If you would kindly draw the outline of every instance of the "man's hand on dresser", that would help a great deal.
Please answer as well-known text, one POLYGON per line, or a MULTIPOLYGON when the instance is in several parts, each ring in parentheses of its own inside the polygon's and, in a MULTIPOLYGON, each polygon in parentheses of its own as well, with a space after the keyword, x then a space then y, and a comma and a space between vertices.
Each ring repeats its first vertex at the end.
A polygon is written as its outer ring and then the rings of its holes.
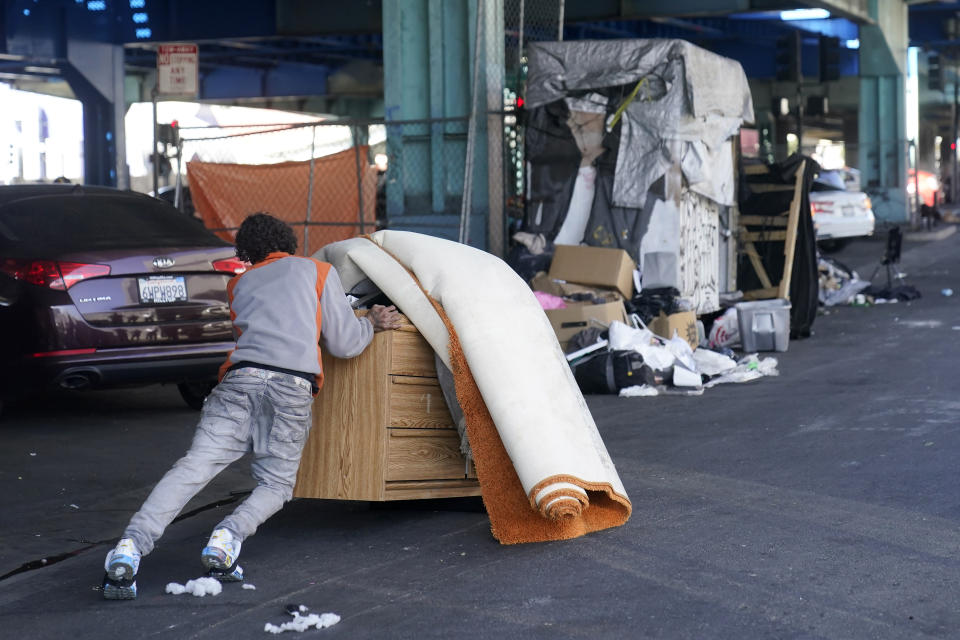
POLYGON ((399 314, 393 305, 386 307, 382 305, 373 305, 367 315, 371 322, 375 332, 379 332, 387 330, 396 329, 400 328, 400 319, 399 314))

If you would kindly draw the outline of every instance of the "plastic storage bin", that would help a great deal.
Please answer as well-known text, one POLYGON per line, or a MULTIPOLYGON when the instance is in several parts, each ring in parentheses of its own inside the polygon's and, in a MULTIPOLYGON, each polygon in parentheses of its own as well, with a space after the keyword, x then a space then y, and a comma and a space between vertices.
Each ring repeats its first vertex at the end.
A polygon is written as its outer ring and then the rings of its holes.
POLYGON ((787 351, 789 340, 790 317, 791 303, 784 299, 773 299, 736 303, 742 348, 744 352, 769 351, 787 351))

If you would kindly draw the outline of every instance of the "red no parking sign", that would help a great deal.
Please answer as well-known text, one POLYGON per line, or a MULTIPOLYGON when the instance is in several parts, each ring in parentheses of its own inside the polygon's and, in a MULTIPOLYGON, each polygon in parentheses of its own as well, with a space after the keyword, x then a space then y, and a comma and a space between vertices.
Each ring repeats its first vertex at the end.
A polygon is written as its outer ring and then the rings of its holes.
POLYGON ((158 72, 157 89, 159 95, 196 96, 198 87, 198 44, 160 44, 157 51, 157 68, 158 72))

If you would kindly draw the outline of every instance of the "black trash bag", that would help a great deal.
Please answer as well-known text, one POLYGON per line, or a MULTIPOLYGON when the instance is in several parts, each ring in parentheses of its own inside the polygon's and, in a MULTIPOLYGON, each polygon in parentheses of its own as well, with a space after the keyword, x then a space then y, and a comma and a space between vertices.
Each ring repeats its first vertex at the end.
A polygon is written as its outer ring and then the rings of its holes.
POLYGON ((608 330, 597 327, 590 327, 575 334, 568 342, 566 353, 570 354, 597 343, 600 339, 607 339, 609 334, 608 330))
POLYGON ((906 302, 921 298, 922 296, 921 292, 913 286, 904 284, 896 286, 880 286, 872 285, 862 291, 863 294, 869 295, 875 298, 886 299, 895 299, 899 301, 906 302))
POLYGON ((601 352, 576 365, 574 375, 577 383, 583 393, 608 394, 617 394, 621 388, 646 384, 653 385, 658 383, 656 373, 644 362, 641 353, 631 350, 601 352))
POLYGON ((666 316, 678 311, 677 301, 680 295, 680 291, 672 287, 644 289, 630 300, 625 302, 626 309, 628 314, 637 314, 645 324, 648 324, 662 312, 666 316))
POLYGON ((507 264, 525 281, 528 282, 539 272, 548 270, 552 261, 553 251, 551 246, 549 251, 539 254, 532 254, 527 247, 519 243, 510 248, 506 260, 507 264))

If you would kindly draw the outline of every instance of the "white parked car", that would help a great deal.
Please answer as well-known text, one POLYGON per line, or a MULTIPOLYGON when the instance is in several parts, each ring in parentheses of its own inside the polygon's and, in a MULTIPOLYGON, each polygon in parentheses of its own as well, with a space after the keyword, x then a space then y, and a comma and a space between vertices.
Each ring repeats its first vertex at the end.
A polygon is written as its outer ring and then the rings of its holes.
POLYGON ((818 244, 825 250, 839 248, 851 238, 873 235, 875 226, 875 219, 870 198, 860 190, 849 190, 845 173, 837 171, 823 171, 812 183, 810 195, 811 208, 818 244))

